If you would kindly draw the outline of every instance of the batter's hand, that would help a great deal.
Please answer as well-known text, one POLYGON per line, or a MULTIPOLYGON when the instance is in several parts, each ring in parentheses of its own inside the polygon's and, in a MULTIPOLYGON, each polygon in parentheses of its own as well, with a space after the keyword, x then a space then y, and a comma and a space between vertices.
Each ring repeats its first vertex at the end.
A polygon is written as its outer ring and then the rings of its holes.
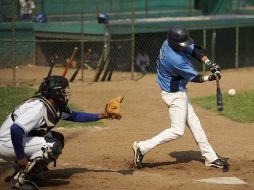
POLYGON ((219 72, 221 71, 219 70, 221 70, 219 65, 215 64, 210 68, 210 70, 212 73, 219 72))
POLYGON ((220 66, 217 64, 209 60, 205 62, 211 72, 214 73, 218 71, 220 72, 221 70, 220 66))
POLYGON ((214 72, 216 73, 211 74, 208 78, 209 82, 210 81, 216 80, 217 77, 220 81, 221 77, 221 73, 218 71, 214 72))

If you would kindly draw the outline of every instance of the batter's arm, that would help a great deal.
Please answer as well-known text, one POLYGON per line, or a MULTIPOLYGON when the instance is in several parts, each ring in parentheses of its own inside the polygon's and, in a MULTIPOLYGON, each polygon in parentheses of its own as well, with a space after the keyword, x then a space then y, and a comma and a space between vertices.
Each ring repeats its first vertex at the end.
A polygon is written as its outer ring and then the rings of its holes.
POLYGON ((192 79, 191 82, 202 83, 207 81, 211 81, 216 80, 216 77, 218 77, 218 81, 221 77, 220 73, 214 73, 208 76, 207 75, 203 75, 199 74, 192 79))
POLYGON ((204 79, 204 75, 199 74, 195 76, 191 81, 192 82, 199 83, 201 83, 205 82, 204 79))
POLYGON ((191 56, 201 62, 207 65, 211 72, 214 73, 216 71, 220 71, 220 66, 210 60, 206 54, 206 53, 205 49, 200 46, 196 45, 194 45, 193 50, 191 56))
POLYGON ((203 63, 205 63, 205 62, 208 58, 206 54, 206 53, 205 49, 200 46, 196 45, 195 44, 191 55, 191 56, 199 61, 203 63))

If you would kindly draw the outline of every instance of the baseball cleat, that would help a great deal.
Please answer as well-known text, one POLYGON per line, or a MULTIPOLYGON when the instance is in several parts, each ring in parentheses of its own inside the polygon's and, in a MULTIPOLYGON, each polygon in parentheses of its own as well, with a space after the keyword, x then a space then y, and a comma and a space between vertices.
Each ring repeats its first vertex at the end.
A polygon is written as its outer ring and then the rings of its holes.
POLYGON ((225 159, 217 158, 219 159, 214 160, 216 161, 210 162, 205 161, 205 166, 214 167, 224 169, 224 168, 228 168, 229 165, 228 165, 227 161, 223 160, 225 159))
POLYGON ((218 158, 224 161, 225 162, 226 162, 230 159, 227 157, 223 157, 217 154, 218 158))
POLYGON ((133 147, 132 147, 134 154, 134 160, 133 158, 134 163, 137 168, 142 168, 143 166, 142 162, 143 158, 143 156, 141 152, 139 146, 138 148, 138 143, 136 140, 133 144, 133 147))

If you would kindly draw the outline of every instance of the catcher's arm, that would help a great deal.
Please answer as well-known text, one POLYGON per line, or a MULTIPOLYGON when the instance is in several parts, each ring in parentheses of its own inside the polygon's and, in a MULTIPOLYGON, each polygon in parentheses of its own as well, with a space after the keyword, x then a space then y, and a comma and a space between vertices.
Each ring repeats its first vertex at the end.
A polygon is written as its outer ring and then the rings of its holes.
POLYGON ((100 113, 99 114, 99 119, 107 119, 108 117, 106 113, 104 112, 100 113))

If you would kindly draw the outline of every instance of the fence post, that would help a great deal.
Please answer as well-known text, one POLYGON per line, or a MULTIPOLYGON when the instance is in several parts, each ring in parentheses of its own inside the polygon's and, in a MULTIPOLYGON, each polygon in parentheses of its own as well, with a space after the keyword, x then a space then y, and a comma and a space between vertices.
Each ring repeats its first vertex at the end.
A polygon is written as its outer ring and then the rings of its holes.
POLYGON ((147 1, 149 0, 145 0, 145 13, 146 17, 148 13, 148 2, 147 1))
POLYGON ((216 45, 216 29, 213 29, 211 41, 211 54, 212 60, 216 60, 215 59, 216 55, 215 57, 216 45))
POLYGON ((15 86, 16 84, 16 24, 15 26, 16 20, 16 14, 15 9, 16 11, 16 5, 17 1, 12 1, 12 85, 15 86))
POLYGON ((131 42, 132 40, 131 49, 131 79, 134 80, 134 66, 135 56, 134 58, 135 54, 135 0, 132 0, 131 3, 132 10, 131 13, 131 42))
POLYGON ((82 71, 81 74, 81 81, 84 81, 84 63, 83 65, 84 57, 84 19, 83 21, 84 17, 83 19, 84 13, 84 4, 83 0, 80 0, 81 8, 81 51, 80 49, 81 53, 81 61, 80 59, 81 71, 82 71))
POLYGON ((109 26, 106 22, 106 24, 104 24, 104 47, 103 60, 105 63, 105 65, 103 69, 106 69, 108 67, 109 61, 108 56, 109 58, 111 48, 110 47, 111 43, 110 45, 111 41, 111 36, 109 28, 109 26))
MULTIPOLYGON (((204 27, 203 32, 203 48, 206 49, 206 30, 204 27)), ((203 64, 203 71, 204 73, 206 69, 206 65, 204 64, 203 64)))
POLYGON ((236 44, 235 51, 235 68, 238 68, 239 67, 238 63, 239 64, 238 60, 239 56, 239 28, 240 27, 236 26, 236 30, 235 43, 236 44))

